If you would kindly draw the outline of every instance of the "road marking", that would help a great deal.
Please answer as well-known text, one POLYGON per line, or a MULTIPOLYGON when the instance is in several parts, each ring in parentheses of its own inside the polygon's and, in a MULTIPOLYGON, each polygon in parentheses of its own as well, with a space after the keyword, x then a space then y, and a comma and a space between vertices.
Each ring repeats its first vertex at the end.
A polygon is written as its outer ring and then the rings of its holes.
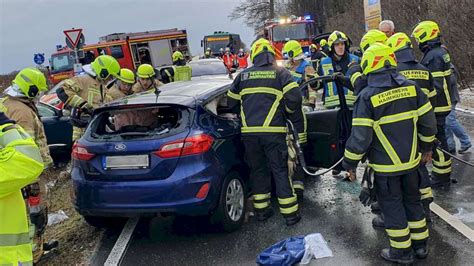
POLYGON ((449 213, 437 204, 433 202, 433 203, 430 204, 430 210, 433 212, 450 225, 466 237, 472 242, 474 242, 474 231, 460 220, 449 213))
POLYGON ((139 221, 139 217, 133 217, 129 218, 122 231, 110 253, 104 265, 111 266, 115 266, 120 264, 123 257, 128 247, 135 228, 139 221))
POLYGON ((455 110, 458 111, 465 113, 472 114, 474 115, 474 112, 467 109, 463 109, 463 108, 456 107, 455 110))

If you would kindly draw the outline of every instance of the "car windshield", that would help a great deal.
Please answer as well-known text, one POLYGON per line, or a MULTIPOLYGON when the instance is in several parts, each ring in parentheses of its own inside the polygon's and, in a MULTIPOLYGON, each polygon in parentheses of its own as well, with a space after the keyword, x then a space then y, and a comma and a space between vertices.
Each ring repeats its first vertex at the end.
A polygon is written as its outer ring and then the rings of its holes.
POLYGON ((189 65, 191 66, 192 70, 192 76, 195 77, 209 75, 223 75, 227 74, 227 70, 224 64, 220 61, 214 61, 210 62, 202 62, 190 63, 189 65))
POLYGON ((304 23, 298 23, 296 24, 284 24, 275 26, 273 29, 272 35, 273 41, 279 41, 296 40, 309 39, 311 34, 312 34, 310 28, 311 30, 310 24, 304 23))
POLYGON ((56 73, 73 70, 73 67, 74 61, 70 53, 63 53, 61 54, 53 55, 51 59, 51 61, 52 73, 56 73))
POLYGON ((229 37, 227 36, 224 36, 220 37, 207 37, 206 41, 207 43, 207 47, 209 47, 213 53, 219 53, 220 48, 224 48, 228 46, 229 42, 229 37))

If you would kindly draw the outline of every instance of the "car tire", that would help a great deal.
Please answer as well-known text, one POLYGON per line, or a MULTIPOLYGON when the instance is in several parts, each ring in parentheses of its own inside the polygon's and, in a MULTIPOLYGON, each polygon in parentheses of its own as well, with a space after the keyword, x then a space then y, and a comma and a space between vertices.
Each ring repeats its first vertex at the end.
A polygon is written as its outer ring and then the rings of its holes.
POLYGON ((126 218, 120 217, 108 217, 88 216, 83 216, 86 222, 90 225, 99 228, 119 228, 123 226, 125 224, 126 218))
POLYGON ((231 232, 240 228, 243 223, 245 217, 246 203, 246 186, 242 178, 236 172, 231 172, 226 177, 222 185, 220 193, 218 205, 211 217, 211 223, 217 226, 221 230, 227 232, 231 232))

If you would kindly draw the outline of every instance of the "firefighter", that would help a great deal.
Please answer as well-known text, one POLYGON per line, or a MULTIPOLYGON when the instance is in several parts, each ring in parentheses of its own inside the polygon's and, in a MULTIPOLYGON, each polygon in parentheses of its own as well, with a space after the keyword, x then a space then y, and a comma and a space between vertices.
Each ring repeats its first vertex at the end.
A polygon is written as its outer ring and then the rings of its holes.
POLYGON ((375 172, 375 186, 377 199, 385 219, 385 228, 390 240, 390 248, 382 250, 381 255, 385 260, 401 263, 413 263, 413 249, 418 258, 426 258, 428 251, 426 247, 428 236, 428 230, 420 198, 418 173, 417 169, 420 162, 425 163, 430 160, 434 137, 436 133, 436 121, 432 107, 425 93, 415 84, 409 81, 396 71, 397 63, 391 48, 383 44, 375 43, 364 52, 361 65, 363 72, 368 78, 368 86, 361 91, 354 106, 351 135, 348 140, 344 154, 343 167, 349 171, 351 180, 355 180, 355 170, 359 161, 367 154, 369 165, 375 172))
POLYGON ((225 53, 223 54, 222 59, 225 65, 229 71, 234 68, 234 69, 238 67, 237 64, 237 60, 234 54, 233 55, 229 47, 226 47, 225 49, 225 53))
POLYGON ((212 58, 212 53, 211 48, 208 47, 205 52, 204 54, 204 58, 212 58))
POLYGON ((119 73, 116 80, 114 85, 109 89, 107 93, 111 98, 111 100, 115 100, 123 98, 129 95, 133 94, 133 92, 132 88, 135 82, 135 74, 131 70, 126 68, 122 68, 119 73))
POLYGON ((253 198, 253 204, 256 214, 256 218, 260 221, 266 220, 274 214, 270 203, 271 193, 271 175, 275 182, 280 212, 283 216, 288 226, 298 223, 301 218, 298 208, 297 198, 294 192, 291 181, 288 176, 287 162, 288 158, 288 148, 286 144, 286 117, 290 118, 295 124, 300 124, 303 119, 301 94, 298 90, 298 86, 289 72, 285 69, 276 66, 274 57, 275 53, 269 41, 261 38, 253 43, 250 56, 253 66, 242 71, 235 79, 228 93, 230 106, 240 106, 240 111, 242 122, 241 132, 245 150, 246 159, 250 167, 253 198), (268 170, 270 166, 272 176, 268 170))
MULTIPOLYGON (((315 44, 311 44, 310 48, 311 56, 311 61, 314 69, 318 69, 319 68, 319 64, 322 59, 323 58, 327 56, 327 54, 320 49, 317 48, 319 47, 315 44)), ((326 40, 322 39, 321 42, 326 41, 326 40)))
POLYGON ((327 57, 328 56, 330 52, 330 48, 328 44, 328 41, 325 39, 321 39, 319 43, 319 44, 321 51, 322 55, 323 53, 323 57, 327 57))
MULTIPOLYGON (((446 136, 445 127, 445 119, 451 110, 451 101, 450 96, 452 93, 452 83, 450 82, 452 73, 450 68, 451 64, 450 56, 446 49, 441 47, 440 30, 437 24, 432 21, 421 21, 414 29, 412 35, 415 39, 420 49, 424 54, 420 63, 429 69, 433 77, 433 84, 436 91, 436 104, 434 111, 436 115, 438 132, 435 138, 441 143, 441 147, 445 150, 449 149, 446 136)), ((450 156, 434 148, 433 153, 433 165, 431 179, 431 183, 432 187, 444 186, 450 184, 451 166, 451 160, 450 156)))
POLYGON ((21 189, 35 181, 37 177, 41 174, 44 168, 40 151, 32 138, 18 125, 13 121, 6 117, 4 113, 0 111, 0 218, 0 265, 33 265, 32 247, 29 237, 29 228, 27 214, 27 210, 21 189))
MULTIPOLYGON (((79 111, 79 113, 92 114, 93 110, 104 103, 111 101, 111 97, 106 94, 106 85, 110 79, 118 75, 120 70, 120 66, 116 59, 108 55, 99 56, 91 63, 90 68, 85 68, 85 74, 73 77, 65 81, 63 85, 57 89, 58 98, 64 103, 66 107, 70 107, 79 111)), ((84 128, 81 128, 83 125, 80 127, 74 125, 73 132, 73 141, 74 141, 80 138, 84 132, 84 128)))
POLYGON ((249 54, 245 52, 244 51, 241 47, 237 55, 237 60, 238 66, 240 69, 244 69, 248 67, 248 60, 249 54))
POLYGON ((156 74, 154 68, 149 64, 141 64, 138 68, 136 74, 138 76, 137 81, 132 87, 133 93, 138 93, 154 89, 159 87, 163 84, 160 81, 155 78, 156 74))
MULTIPOLYGON (((11 86, 6 89, 4 94, 0 99, 0 111, 15 121, 32 137, 39 149, 45 168, 50 167, 53 163, 48 147, 43 125, 39 117, 38 111, 35 104, 35 98, 42 92, 47 91, 46 79, 43 73, 37 69, 33 68, 25 68, 18 73, 13 81, 11 86)), ((41 188, 45 187, 36 182, 24 189, 29 192, 27 197, 35 197, 43 200, 38 203, 39 211, 36 217, 42 217, 42 219, 36 219, 32 215, 30 221, 32 229, 33 254, 34 262, 38 262, 43 254, 44 243, 48 250, 57 245, 57 241, 53 241, 45 244, 43 235, 45 230, 47 219, 43 219, 47 216, 46 192, 41 188)), ((44 180, 40 178, 43 184, 44 180)))
MULTIPOLYGON (((342 32, 338 31, 334 31, 328 38, 328 45, 330 48, 330 52, 328 56, 322 59, 318 71, 318 75, 333 75, 336 73, 340 73, 345 76, 348 70, 350 64, 359 63, 360 58, 354 55, 349 53, 350 42, 346 35, 342 32)), ((323 98, 324 106, 327 108, 334 108, 340 105, 337 90, 337 86, 335 82, 326 82, 324 85, 323 98)), ((346 102, 348 106, 352 106, 355 100, 355 94, 346 87, 350 87, 349 82, 345 82, 343 90, 346 98, 346 102)))
POLYGON ((186 65, 186 62, 184 56, 181 52, 177 51, 173 53, 172 58, 173 62, 173 66, 169 68, 165 68, 164 71, 166 77, 166 81, 163 81, 166 83, 178 81, 187 81, 191 80, 192 72, 192 70, 190 66, 186 65))

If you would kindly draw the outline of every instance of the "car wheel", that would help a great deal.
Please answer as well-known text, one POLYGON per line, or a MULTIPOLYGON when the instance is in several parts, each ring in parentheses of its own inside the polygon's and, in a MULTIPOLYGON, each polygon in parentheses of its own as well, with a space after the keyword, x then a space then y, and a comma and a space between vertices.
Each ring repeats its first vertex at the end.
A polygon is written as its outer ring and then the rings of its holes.
POLYGON ((224 231, 229 232, 237 230, 242 224, 244 220, 246 203, 245 197, 246 189, 245 184, 240 176, 236 173, 232 171, 226 178, 222 186, 218 205, 216 211, 211 217, 212 223, 217 225, 224 231))
POLYGON ((85 221, 90 225, 99 228, 118 228, 123 226, 126 220, 125 218, 119 217, 108 217, 88 216, 84 216, 85 221))

